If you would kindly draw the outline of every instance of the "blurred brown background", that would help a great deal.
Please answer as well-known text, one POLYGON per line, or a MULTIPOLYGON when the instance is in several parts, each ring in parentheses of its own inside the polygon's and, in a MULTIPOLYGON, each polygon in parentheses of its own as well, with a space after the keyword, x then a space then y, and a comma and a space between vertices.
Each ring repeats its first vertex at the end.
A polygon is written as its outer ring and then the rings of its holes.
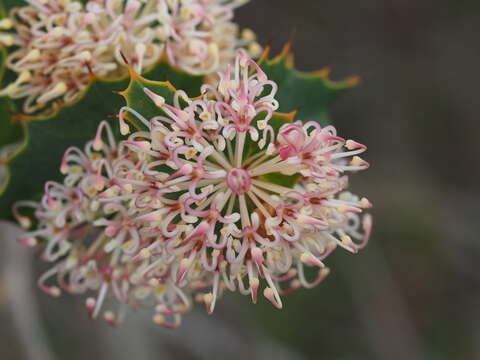
POLYGON ((86 321, 82 300, 66 297, 55 301, 41 294, 27 280, 23 288, 32 288, 31 293, 22 293, 22 273, 28 273, 30 251, 11 244, 3 255, 4 279, 0 296, 0 350, 2 359, 91 359, 174 359, 325 359, 329 360, 366 359, 433 359, 480 359, 480 292, 479 239, 480 117, 477 87, 480 83, 480 3, 475 0, 252 0, 250 4, 240 9, 237 18, 239 23, 256 31, 262 43, 271 42, 275 52, 295 33, 294 47, 297 66, 303 70, 313 70, 327 65, 332 66, 334 80, 357 74, 363 78, 362 85, 344 95, 334 106, 332 118, 342 136, 355 139, 370 146, 365 158, 372 164, 370 170, 351 177, 351 191, 367 196, 374 204, 374 232, 370 245, 356 257, 338 250, 327 262, 333 272, 322 285, 313 290, 303 290, 285 299, 285 308, 280 312, 264 301, 254 307, 247 298, 229 295, 218 305, 215 316, 209 317, 200 309, 185 317, 183 328, 173 333, 154 327, 147 314, 130 317, 122 329, 110 330, 105 324, 86 321), (35 312, 32 303, 37 304, 43 329, 37 329, 27 311, 35 312), (23 301, 13 303, 7 300, 12 293, 23 301))

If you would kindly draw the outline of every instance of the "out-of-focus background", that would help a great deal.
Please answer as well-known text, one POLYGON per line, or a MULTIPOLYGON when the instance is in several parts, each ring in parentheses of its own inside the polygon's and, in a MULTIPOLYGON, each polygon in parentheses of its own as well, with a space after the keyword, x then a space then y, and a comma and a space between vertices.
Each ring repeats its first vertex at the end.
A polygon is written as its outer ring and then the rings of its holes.
POLYGON ((478 98, 480 79, 480 3, 475 0, 255 0, 238 11, 237 22, 256 31, 262 43, 271 42, 275 53, 293 34, 297 66, 304 71, 331 65, 334 80, 356 74, 364 78, 361 86, 345 94, 333 107, 333 120, 341 135, 367 144, 369 149, 365 157, 372 165, 369 170, 351 177, 351 191, 368 197, 374 204, 374 230, 370 245, 357 256, 339 250, 326 261, 333 272, 322 285, 312 290, 303 290, 285 299, 285 308, 279 312, 263 299, 256 307, 245 297, 227 295, 218 305, 214 316, 207 316, 201 307, 185 317, 180 331, 169 332, 153 325, 147 314, 132 315, 121 329, 112 330, 103 323, 87 321, 82 300, 66 296, 57 301, 39 293, 29 281, 31 251, 2 239, 3 280, 0 284, 0 346, 2 359, 79 359, 193 360, 198 359, 321 359, 336 360, 359 359, 402 360, 430 359, 435 360, 480 359, 480 227, 478 218, 480 214, 480 115, 478 98), (40 314, 40 324, 31 315, 40 314))

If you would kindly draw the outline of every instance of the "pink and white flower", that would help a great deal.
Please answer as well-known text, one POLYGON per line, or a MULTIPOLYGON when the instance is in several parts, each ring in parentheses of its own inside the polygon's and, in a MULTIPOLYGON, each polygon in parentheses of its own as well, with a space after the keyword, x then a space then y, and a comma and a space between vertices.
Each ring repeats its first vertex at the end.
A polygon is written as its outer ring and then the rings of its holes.
MULTIPOLYGON (((148 152, 156 166, 162 165, 162 172, 145 174, 150 183, 163 184, 158 188, 148 190, 152 197, 161 201, 180 196, 184 213, 182 219, 175 214, 163 213, 159 220, 161 228, 172 229, 162 234, 176 246, 172 263, 177 270, 176 278, 181 280, 193 269, 211 274, 212 284, 205 300, 208 309, 212 310, 219 293, 224 289, 249 294, 256 300, 260 279, 267 283, 263 293, 277 308, 282 306, 280 294, 298 286, 312 287, 326 276, 324 260, 338 245, 354 253, 366 245, 370 233, 371 221, 370 215, 360 216, 364 209, 371 207, 370 202, 344 191, 347 184, 346 173, 367 168, 369 164, 357 156, 366 150, 365 146, 351 140, 347 141, 337 135, 334 126, 321 127, 317 122, 283 124, 276 132, 270 123, 278 106, 275 96, 278 87, 245 52, 240 51, 233 67, 221 72, 218 86, 203 85, 201 99, 189 100, 184 92, 178 91, 175 97, 184 99, 187 106, 172 106, 157 102, 162 111, 152 119, 139 118, 150 131, 130 135, 153 144, 157 133, 165 134, 161 155, 148 152), (317 278, 310 282, 305 276, 303 266, 317 266, 319 270, 317 278), (294 177, 293 185, 281 181, 283 176, 294 177)), ((144 91, 154 103, 158 99, 149 88, 144 91)), ((138 110, 125 108, 134 115, 139 115, 138 110)), ((142 153, 140 149, 132 148, 136 153, 142 153)))
MULTIPOLYGON (((60 286, 71 292, 82 292, 90 288, 98 291, 98 299, 89 299, 87 305, 93 317, 97 316, 108 293, 112 292, 121 303, 136 307, 156 303, 155 322, 166 327, 178 327, 181 314, 190 308, 193 299, 204 303, 208 312, 213 312, 218 299, 225 290, 237 291, 257 301, 259 291, 277 308, 283 307, 281 296, 303 287, 313 288, 328 275, 327 256, 339 246, 354 254, 366 245, 371 231, 371 217, 362 213, 371 206, 370 202, 346 191, 348 173, 366 169, 369 164, 358 156, 367 149, 364 145, 338 136, 333 126, 322 127, 316 122, 289 122, 275 112, 279 105, 275 98, 277 87, 245 52, 240 51, 233 66, 221 72, 218 86, 203 85, 201 98, 190 99, 183 91, 176 91, 174 105, 168 105, 152 89, 144 88, 146 98, 158 107, 158 115, 146 120, 135 106, 122 108, 119 118, 123 135, 130 133, 125 114, 136 117, 147 129, 130 134, 121 144, 115 144, 108 126, 103 122, 95 139, 87 145, 84 152, 74 149, 67 150, 61 169, 67 175, 63 184, 48 183, 41 204, 22 204, 34 207, 38 226, 23 237, 26 244, 45 243, 44 258, 57 264, 41 278, 42 289, 53 295, 59 294, 59 288, 43 285, 47 277, 56 275, 60 286), (317 275, 312 279, 307 278, 305 267, 317 268, 317 275)), ((108 311, 107 320, 117 321, 121 316, 108 311)), ((19 222, 30 225, 29 221, 17 211, 19 222)))
POLYGON ((174 66, 193 75, 207 75, 223 68, 234 59, 235 49, 245 46, 258 55, 260 50, 253 33, 247 30, 240 35, 237 27, 232 21, 234 9, 244 4, 245 0, 93 0, 84 3, 78 0, 54 0, 50 1, 28 0, 29 5, 12 9, 9 18, 0 21, 0 30, 12 29, 16 32, 0 32, 0 43, 17 48, 8 56, 6 63, 8 68, 18 74, 17 79, 0 91, 0 95, 25 100, 22 110, 26 113, 34 113, 51 105, 55 106, 75 101, 87 87, 94 75, 100 78, 116 79, 127 76, 126 60, 139 72, 152 67, 164 57, 174 66))

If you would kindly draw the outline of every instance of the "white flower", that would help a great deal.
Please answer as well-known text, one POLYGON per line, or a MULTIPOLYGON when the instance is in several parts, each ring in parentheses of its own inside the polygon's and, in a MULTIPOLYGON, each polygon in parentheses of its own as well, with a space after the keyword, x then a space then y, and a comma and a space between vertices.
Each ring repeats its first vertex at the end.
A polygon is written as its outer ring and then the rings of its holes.
POLYGON ((241 0, 93 0, 83 3, 77 0, 54 0, 50 1, 30 0, 29 5, 12 9, 10 17, 0 22, 0 30, 14 29, 14 33, 0 32, 0 43, 18 47, 7 57, 6 66, 18 74, 17 80, 0 91, 0 95, 25 100, 23 107, 24 113, 34 113, 50 105, 54 107, 76 100, 86 88, 94 75, 100 78, 116 79, 127 76, 126 59, 138 73, 157 64, 164 55, 171 64, 191 74, 206 75, 215 72, 233 60, 236 48, 244 46, 256 51, 258 46, 250 32, 240 40, 237 27, 232 21, 234 9, 246 2, 241 0))

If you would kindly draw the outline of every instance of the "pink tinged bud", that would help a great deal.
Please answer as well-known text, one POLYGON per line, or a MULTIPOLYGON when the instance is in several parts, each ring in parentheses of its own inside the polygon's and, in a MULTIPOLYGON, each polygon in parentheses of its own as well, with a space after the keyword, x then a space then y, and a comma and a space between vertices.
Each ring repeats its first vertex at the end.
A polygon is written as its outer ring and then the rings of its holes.
POLYGON ((295 280, 291 282, 291 289, 294 291, 296 291, 300 289, 301 287, 301 282, 297 280, 295 280))
POLYGON ((190 164, 186 164, 182 166, 179 171, 181 175, 188 175, 192 173, 193 171, 193 166, 190 164))
POLYGON ((54 286, 49 287, 45 286, 40 286, 41 290, 45 292, 47 294, 53 297, 58 297, 61 295, 61 291, 58 287, 54 286))
POLYGON ((309 225, 324 226, 329 226, 327 225, 329 224, 324 221, 313 217, 301 214, 299 214, 296 219, 299 222, 303 224, 309 225))
POLYGON ((345 141, 343 138, 329 134, 330 133, 328 133, 323 132, 318 135, 318 138, 322 140, 323 141, 335 141, 340 143, 344 143, 345 141))
POLYGON ((369 167, 369 163, 362 159, 358 156, 354 156, 351 161, 351 165, 355 166, 359 166, 367 168, 369 167))
POLYGON ((25 245, 29 247, 34 247, 37 245, 37 241, 36 238, 32 237, 26 237, 24 238, 17 238, 17 242, 21 244, 25 245))
POLYGON ((95 138, 93 142, 93 148, 95 151, 99 151, 102 150, 103 146, 103 142, 101 137, 102 135, 102 131, 103 127, 104 126, 100 125, 97 130, 97 132, 95 138))
POLYGON ((214 297, 212 293, 208 293, 203 296, 203 300, 205 304, 207 312, 210 314, 212 314, 215 306, 215 301, 214 297))
POLYGON ((44 93, 39 97, 37 99, 37 103, 41 104, 46 103, 66 93, 68 89, 66 84, 63 82, 59 82, 59 83, 55 85, 52 89, 44 93))
POLYGON ((325 267, 324 263, 321 261, 311 253, 309 252, 305 252, 301 254, 300 259, 301 262, 306 264, 323 268, 325 267))
POLYGON ((120 121, 119 119, 120 125, 120 131, 123 136, 128 135, 130 132, 130 127, 128 126, 123 118, 124 117, 120 117, 120 121))
POLYGON ((161 314, 168 315, 172 315, 176 313, 178 313, 177 312, 171 309, 164 304, 160 304, 156 306, 155 311, 161 314))
POLYGON ((97 191, 101 191, 103 190, 105 186, 105 182, 102 176, 97 175, 96 177, 95 184, 95 188, 97 191))
POLYGON ((65 161, 62 161, 61 165, 60 170, 63 175, 66 175, 68 173, 69 169, 68 163, 64 160, 65 161))
POLYGON ((330 269, 328 268, 324 268, 319 271, 319 278, 322 280, 326 278, 330 273, 330 269))
POLYGON ((345 249, 353 253, 357 253, 358 252, 358 248, 354 242, 352 240, 350 236, 346 235, 342 236, 341 236, 339 245, 343 247, 345 249))
POLYGON ((165 103, 165 99, 161 96, 155 93, 149 89, 145 87, 146 88, 143 88, 144 93, 152 100, 157 107, 162 107, 165 103))
POLYGON ((277 281, 281 282, 289 280, 295 277, 297 274, 298 273, 296 269, 294 268, 290 268, 287 273, 282 276, 277 278, 277 281))
POLYGON ((284 295, 290 295, 295 292, 301 288, 301 283, 298 279, 294 279, 290 284, 289 288, 288 288, 281 293, 284 295))
POLYGON ((368 148, 364 145, 353 140, 347 140, 345 146, 348 150, 361 149, 365 149, 368 148))
POLYGON ((100 194, 100 197, 108 197, 106 198, 118 196, 120 192, 120 188, 118 186, 114 185, 108 188, 100 194))
POLYGON ((258 290, 259 286, 259 279, 257 278, 251 278, 249 281, 252 301, 255 305, 257 301, 258 290))
POLYGON ((321 260, 325 259, 326 258, 336 249, 337 245, 337 243, 335 242, 331 242, 327 244, 326 247, 325 251, 323 252, 319 258, 321 260))
POLYGON ((27 229, 31 227, 32 223, 30 219, 28 217, 24 216, 17 216, 16 218, 18 222, 21 226, 23 229, 27 229))
POLYGON ((203 235, 209 230, 210 226, 206 221, 201 222, 196 228, 186 240, 189 240, 194 239, 203 235))
POLYGON ((164 104, 163 107, 164 111, 165 109, 167 110, 174 114, 176 116, 177 116, 179 121, 182 122, 182 121, 184 122, 188 120, 189 118, 188 114, 184 111, 180 109, 178 109, 170 105, 166 104, 164 104))
POLYGON ((173 323, 169 323, 162 314, 155 314, 153 318, 153 322, 156 324, 168 329, 173 330, 177 328, 179 326, 173 323))
POLYGON ((104 314, 104 319, 110 326, 115 328, 118 327, 119 323, 115 320, 115 316, 113 312, 111 311, 105 311, 104 314))
POLYGON ((146 248, 144 248, 133 258, 133 262, 136 263, 143 261, 151 257, 151 251, 146 248))
POLYGON ((330 271, 330 269, 328 268, 324 268, 319 271, 316 279, 312 285, 313 287, 318 285, 329 275, 330 271))
POLYGON ((101 138, 97 137, 97 139, 96 137, 93 143, 93 148, 95 151, 99 151, 102 150, 103 146, 103 140, 102 142, 101 138))
POLYGON ((348 206, 342 204, 337 206, 338 211, 345 213, 349 212, 352 213, 360 213, 363 211, 360 209, 352 206, 348 206))
POLYGON ((251 254, 252 258, 256 265, 260 272, 261 270, 262 272, 263 262, 263 254, 261 249, 257 247, 252 247, 251 250, 251 254))
POLYGON ((372 219, 371 215, 367 214, 366 214, 363 219, 362 226, 363 227, 364 235, 363 241, 360 247, 361 248, 362 248, 367 244, 369 239, 371 235, 372 225, 372 219))
POLYGON ((95 308, 96 302, 96 301, 94 298, 90 297, 86 299, 86 303, 85 303, 87 311, 89 318, 93 319, 93 313, 95 308))
POLYGON ((179 268, 177 272, 176 281, 177 284, 179 284, 185 277, 187 273, 191 266, 192 262, 190 259, 186 258, 185 258, 181 260, 179 268))
POLYGON ((258 79, 260 82, 264 82, 268 80, 268 78, 264 71, 261 68, 255 61, 251 60, 250 63, 255 67, 257 74, 258 79))
POLYGON ((125 143, 133 146, 138 148, 143 151, 150 151, 151 149, 151 143, 147 141, 126 141, 125 143))
POLYGON ((273 290, 269 287, 268 287, 264 289, 263 294, 276 308, 281 309, 283 308, 282 304, 278 302, 276 298, 273 290))
POLYGON ((366 208, 372 208, 373 206, 371 202, 366 198, 365 197, 361 199, 359 204, 360 204, 361 207, 365 209, 366 208))
POLYGON ((38 60, 41 56, 41 54, 39 50, 37 49, 32 49, 22 60, 22 62, 26 62, 31 61, 33 62, 38 60))
POLYGON ((268 80, 267 76, 263 70, 255 63, 254 63, 256 66, 258 79, 262 82, 264 82, 268 80))

